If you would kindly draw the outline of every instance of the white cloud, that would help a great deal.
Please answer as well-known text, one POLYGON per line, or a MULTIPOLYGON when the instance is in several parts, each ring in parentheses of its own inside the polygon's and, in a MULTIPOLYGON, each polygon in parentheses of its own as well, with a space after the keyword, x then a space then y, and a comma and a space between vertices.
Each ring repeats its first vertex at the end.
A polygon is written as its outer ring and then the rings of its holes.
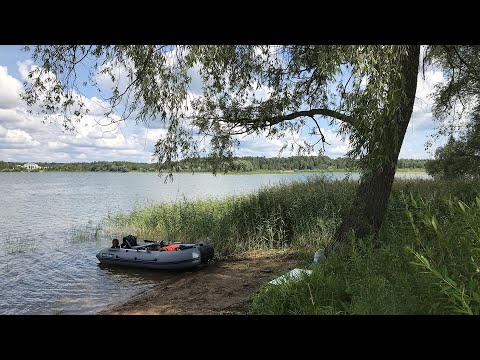
POLYGON ((55 141, 48 141, 47 144, 48 148, 53 150, 62 149, 68 147, 68 144, 66 143, 55 141))
MULTIPOLYGON (((90 98, 83 97, 84 103, 85 101, 85 105, 89 110, 89 114, 92 115, 100 116, 104 116, 105 112, 109 109, 109 103, 105 101, 94 96, 90 98)), ((116 118, 118 119, 118 115, 116 118)), ((109 119, 104 119, 107 120, 109 119)))
POLYGON ((191 82, 189 86, 190 91, 193 95, 198 96, 202 95, 202 90, 203 82, 199 71, 199 67, 198 64, 195 64, 192 69, 188 70, 188 74, 191 78, 191 82))
POLYGON ((145 138, 150 141, 154 142, 158 141, 159 138, 166 135, 167 131, 167 130, 163 128, 159 128, 151 129, 146 128, 145 131, 145 138))
POLYGON ((240 147, 236 154, 238 156, 254 156, 277 157, 278 153, 284 142, 284 141, 277 139, 268 139, 263 136, 253 136, 253 135, 247 138, 240 139, 240 147))
POLYGON ((422 74, 418 74, 417 88, 414 106, 411 120, 409 124, 409 128, 413 128, 415 130, 420 130, 431 129, 435 127, 435 125, 432 113, 433 99, 430 97, 434 90, 435 85, 443 81, 443 76, 441 71, 425 71, 425 79, 422 74))
MULTIPOLYGON (((18 106, 19 107, 8 109, 0 109, 0 121, 5 127, 13 129, 21 129, 26 131, 30 133, 43 132, 45 131, 45 124, 42 123, 43 118, 39 116, 34 116, 28 113, 24 107, 18 106)), ((58 131, 60 131, 60 127, 57 126, 58 131)))
MULTIPOLYGON (((146 133, 146 129, 139 131, 140 135, 133 133, 132 128, 137 130, 138 126, 133 124, 111 122, 121 120, 116 115, 107 120, 103 115, 102 101, 96 97, 84 98, 91 111, 80 124, 76 124, 76 132, 63 132, 61 126, 62 116, 52 116, 43 124, 43 116, 29 114, 25 103, 20 99, 19 94, 23 88, 21 82, 8 74, 8 68, 0 65, 0 160, 9 161, 53 161, 62 162, 112 160, 120 160, 150 162, 153 149, 153 138, 146 133)), ((18 69, 21 77, 25 78, 32 66, 32 61, 17 62, 18 69)), ((156 129, 153 134, 160 133, 162 129, 156 129)))
MULTIPOLYGON (((237 138, 240 142, 240 147, 236 154, 238 156, 255 156, 278 157, 279 151, 286 142, 288 145, 286 149, 282 152, 281 156, 284 157, 295 155, 295 149, 293 153, 290 152, 290 145, 295 145, 295 141, 301 143, 297 135, 295 137, 290 134, 280 139, 274 139, 266 138, 267 131, 260 136, 238 137, 237 138)), ((321 128, 326 140, 324 155, 334 158, 345 155, 349 148, 349 144, 348 140, 342 141, 333 128, 321 128)), ((317 155, 322 143, 320 143, 315 146, 316 152, 309 155, 317 155)), ((316 138, 311 140, 315 141, 319 139, 316 138)))
POLYGON ((349 142, 347 138, 343 142, 340 137, 336 133, 333 129, 329 128, 325 129, 321 128, 324 135, 325 139, 328 144, 325 144, 325 154, 333 158, 344 156, 348 152, 349 148, 349 142))
POLYGON ((0 109, 10 109, 20 105, 20 99, 19 94, 22 90, 23 87, 21 82, 8 74, 8 70, 6 66, 0 66, 0 109))
POLYGON ((24 131, 16 129, 10 129, 5 131, 5 135, 0 139, 2 146, 0 147, 19 148, 31 148, 40 145, 39 141, 33 139, 31 135, 24 131))
POLYGON ((18 70, 21 76, 21 79, 24 81, 30 81, 30 79, 28 77, 29 72, 34 69, 38 67, 39 66, 34 65, 32 60, 30 59, 28 59, 22 62, 21 61, 17 62, 18 70))
POLYGON ((99 69, 99 73, 95 74, 95 80, 100 88, 101 90, 105 90, 110 91, 113 85, 117 85, 119 88, 119 92, 122 93, 126 88, 129 82, 128 77, 128 72, 126 68, 122 65, 117 63, 108 62, 103 65, 99 69), (106 73, 101 73, 100 71, 103 71, 107 69, 111 69, 111 72, 114 78, 112 82, 112 76, 106 73))

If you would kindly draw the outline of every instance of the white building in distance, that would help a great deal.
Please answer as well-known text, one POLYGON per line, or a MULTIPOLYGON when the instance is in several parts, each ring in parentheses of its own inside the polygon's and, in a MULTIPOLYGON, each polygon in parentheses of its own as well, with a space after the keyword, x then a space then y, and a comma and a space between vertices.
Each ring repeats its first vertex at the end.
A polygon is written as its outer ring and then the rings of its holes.
POLYGON ((21 167, 28 170, 39 170, 43 167, 40 167, 38 164, 34 163, 27 163, 21 166, 21 167))

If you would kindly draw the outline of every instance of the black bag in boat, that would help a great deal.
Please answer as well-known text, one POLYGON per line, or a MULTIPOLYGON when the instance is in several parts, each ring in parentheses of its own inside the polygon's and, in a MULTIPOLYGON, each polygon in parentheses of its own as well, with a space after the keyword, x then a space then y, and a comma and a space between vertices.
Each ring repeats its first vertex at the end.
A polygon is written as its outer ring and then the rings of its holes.
POLYGON ((121 247, 124 248, 130 249, 131 248, 138 245, 136 240, 137 238, 137 237, 132 235, 128 235, 124 237, 123 236, 123 241, 121 247))

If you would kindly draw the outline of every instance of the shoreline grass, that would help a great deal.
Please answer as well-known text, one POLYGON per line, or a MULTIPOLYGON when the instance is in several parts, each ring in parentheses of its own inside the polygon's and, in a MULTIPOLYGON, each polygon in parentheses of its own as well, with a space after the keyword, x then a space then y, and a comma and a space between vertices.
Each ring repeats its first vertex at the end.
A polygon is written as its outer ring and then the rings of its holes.
POLYGON ((217 256, 221 258, 240 255, 247 251, 263 249, 280 249, 304 247, 310 250, 327 244, 342 212, 346 210, 347 197, 352 196, 356 185, 356 181, 334 182, 323 179, 311 179, 304 182, 281 183, 273 187, 260 189, 257 193, 221 199, 209 199, 162 204, 152 204, 127 214, 111 214, 106 220, 110 227, 119 229, 117 233, 135 233, 141 238, 157 240, 196 242, 207 241, 215 247, 217 256))
POLYGON ((107 220, 112 227, 125 234, 133 233, 144 239, 184 241, 209 241, 215 248, 218 259, 240 256, 250 251, 277 249, 297 252, 303 260, 301 267, 309 267, 314 270, 312 275, 298 282, 274 286, 266 284, 252 300, 250 312, 256 314, 477 314, 480 310, 480 251, 480 183, 472 181, 436 181, 429 179, 395 180, 384 224, 380 234, 382 246, 374 249, 368 240, 355 240, 353 244, 330 256, 324 264, 313 267, 310 262, 315 250, 326 245, 331 240, 337 225, 352 200, 358 181, 329 181, 319 178, 313 178, 303 182, 295 182, 262 189, 258 193, 215 200, 211 199, 163 204, 153 204, 125 215, 112 213, 107 220))

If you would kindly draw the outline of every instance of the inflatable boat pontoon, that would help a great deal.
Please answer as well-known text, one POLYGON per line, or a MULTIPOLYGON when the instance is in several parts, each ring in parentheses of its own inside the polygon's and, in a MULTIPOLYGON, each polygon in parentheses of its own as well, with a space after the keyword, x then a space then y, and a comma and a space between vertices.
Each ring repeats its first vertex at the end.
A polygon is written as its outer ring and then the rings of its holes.
POLYGON ((196 244, 175 242, 174 243, 146 241, 142 244, 137 244, 135 236, 130 235, 123 238, 123 242, 121 246, 118 245, 118 240, 114 239, 112 247, 101 249, 96 256, 101 263, 155 269, 183 269, 192 268, 209 261, 214 257, 214 251, 213 247, 207 244, 201 243, 196 244))

